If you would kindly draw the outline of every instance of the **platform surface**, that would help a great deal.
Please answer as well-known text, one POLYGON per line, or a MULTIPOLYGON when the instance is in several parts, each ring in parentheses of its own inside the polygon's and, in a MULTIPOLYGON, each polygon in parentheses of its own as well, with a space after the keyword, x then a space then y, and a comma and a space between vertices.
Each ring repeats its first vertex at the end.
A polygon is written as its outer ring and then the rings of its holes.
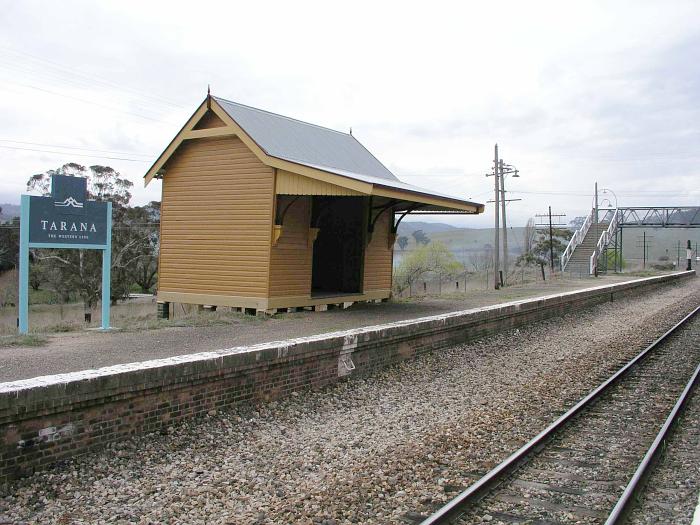
MULTIPOLYGON (((271 318, 236 316, 227 323, 204 326, 174 326, 145 330, 121 326, 119 331, 101 332, 73 332, 51 335, 46 346, 0 348, 0 382, 4 382, 128 363, 281 340, 406 320, 554 294, 638 279, 640 277, 612 275, 593 279, 548 281, 510 287, 500 290, 486 290, 441 298, 434 297, 377 304, 357 304, 346 310, 332 310, 325 312, 302 312, 277 315, 271 318)), ((700 279, 693 279, 686 285, 699 287, 700 279)))

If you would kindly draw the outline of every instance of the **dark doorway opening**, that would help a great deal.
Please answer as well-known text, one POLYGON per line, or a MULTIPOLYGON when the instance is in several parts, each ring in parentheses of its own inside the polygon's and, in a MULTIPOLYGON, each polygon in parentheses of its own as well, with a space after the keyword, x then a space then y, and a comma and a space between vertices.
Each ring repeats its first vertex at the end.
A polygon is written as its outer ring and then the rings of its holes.
POLYGON ((365 199, 361 197, 314 197, 312 215, 312 225, 320 229, 313 248, 312 283, 312 292, 314 296, 358 293, 362 291, 362 276, 364 264, 364 253, 365 199))

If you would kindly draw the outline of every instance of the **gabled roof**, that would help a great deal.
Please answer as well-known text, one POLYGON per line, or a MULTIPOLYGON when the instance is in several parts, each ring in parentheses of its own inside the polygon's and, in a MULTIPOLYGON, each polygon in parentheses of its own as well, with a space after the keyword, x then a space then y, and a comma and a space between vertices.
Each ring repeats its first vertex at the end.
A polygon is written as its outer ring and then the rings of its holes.
POLYGON ((263 163, 269 166, 358 191, 362 194, 391 198, 395 204, 395 209, 416 209, 408 204, 419 203, 419 208, 424 212, 483 213, 484 205, 403 183, 351 135, 212 96, 207 97, 144 176, 146 185, 155 177, 162 176, 164 166, 183 141, 212 136, 237 135, 263 163), (197 122, 212 111, 224 125, 208 129, 197 129, 197 122))
POLYGON ((311 167, 348 176, 356 175, 397 182, 400 180, 380 162, 359 142, 352 135, 230 101, 217 97, 213 97, 226 112, 268 155, 311 167))

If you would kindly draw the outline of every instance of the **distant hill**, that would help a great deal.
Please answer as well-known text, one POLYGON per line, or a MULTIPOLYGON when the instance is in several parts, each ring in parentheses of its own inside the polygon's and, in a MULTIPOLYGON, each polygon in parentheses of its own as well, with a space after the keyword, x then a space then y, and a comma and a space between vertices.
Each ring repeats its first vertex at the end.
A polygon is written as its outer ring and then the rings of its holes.
MULTIPOLYGON (((452 227, 448 225, 441 225, 448 227, 444 230, 429 232, 422 228, 409 227, 405 230, 401 230, 402 223, 399 229, 399 233, 408 237, 408 243, 403 251, 397 247, 395 251, 395 257, 399 260, 405 255, 416 248, 416 241, 410 234, 417 229, 423 229, 430 241, 439 241, 445 244, 460 262, 467 262, 470 256, 484 253, 492 247, 494 242, 494 228, 483 228, 477 229, 452 227)), ((525 227, 508 227, 509 253, 514 257, 522 253, 523 239, 525 227)), ((409 226, 415 224, 428 224, 426 223, 408 223, 409 226)))
POLYGON ((421 230, 427 234, 443 232, 458 229, 457 227, 447 224, 416 221, 403 221, 399 224, 398 235, 410 236, 414 231, 421 230))
POLYGON ((7 221, 15 217, 20 217, 20 206, 18 205, 6 203, 1 203, 0 207, 2 210, 0 214, 0 221, 7 221))

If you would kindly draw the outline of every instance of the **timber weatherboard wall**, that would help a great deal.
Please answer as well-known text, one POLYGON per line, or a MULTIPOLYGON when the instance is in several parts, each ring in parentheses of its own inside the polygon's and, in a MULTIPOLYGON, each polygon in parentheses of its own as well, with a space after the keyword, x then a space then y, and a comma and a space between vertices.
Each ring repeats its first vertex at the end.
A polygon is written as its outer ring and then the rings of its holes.
POLYGON ((331 183, 313 179, 284 170, 278 170, 276 185, 276 193, 282 195, 314 195, 337 196, 362 196, 362 193, 349 188, 345 188, 331 183))
POLYGON ((375 225, 371 240, 366 247, 365 253, 364 276, 363 292, 383 292, 390 293, 392 282, 393 260, 393 244, 389 240, 392 216, 389 212, 381 214, 375 225))
MULTIPOLYGON (((276 245, 271 248, 270 263, 270 284, 269 293, 270 297, 299 297, 308 298, 311 292, 312 282, 312 267, 313 249, 309 247, 309 229, 311 217, 311 196, 301 196, 292 203, 287 212, 284 219, 283 232, 276 245)), ((279 200, 278 206, 283 209, 296 197, 290 196, 282 196, 279 200)))
POLYGON ((163 181, 159 283, 159 300, 183 302, 183 296, 174 294, 188 294, 256 298, 267 298, 273 204, 274 180, 273 169, 262 163, 236 136, 225 136, 184 141, 167 164, 167 176, 163 181))
POLYGON ((580 309, 642 292, 653 293, 656 287, 671 283, 681 284, 686 279, 695 277, 695 271, 688 271, 462 311, 296 339, 108 367, 4 383, 0 383, 0 484, 45 468, 58 461, 99 449, 110 443, 127 439, 137 434, 156 431, 192 417, 206 415, 210 410, 279 399, 299 390, 324 388, 348 376, 366 374, 420 355, 537 321, 574 312, 580 309), (352 371, 342 365, 349 356, 356 368, 352 371))

